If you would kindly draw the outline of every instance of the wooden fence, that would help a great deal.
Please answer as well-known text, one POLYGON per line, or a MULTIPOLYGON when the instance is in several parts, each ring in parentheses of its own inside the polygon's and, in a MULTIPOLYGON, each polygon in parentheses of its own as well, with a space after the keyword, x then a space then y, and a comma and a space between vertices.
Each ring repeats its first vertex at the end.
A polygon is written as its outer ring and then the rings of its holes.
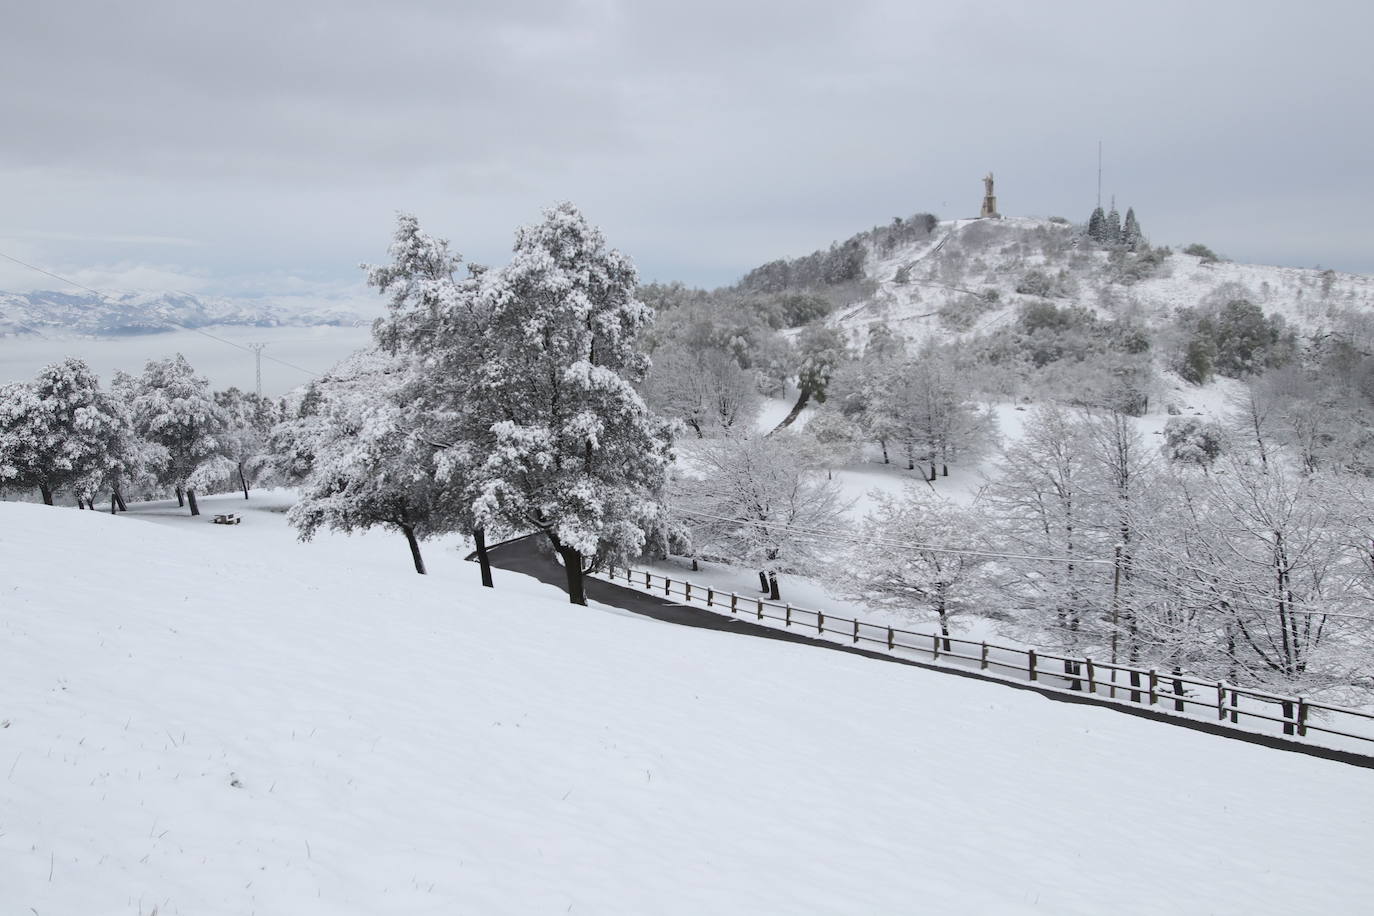
POLYGON ((689 604, 698 604, 714 611, 796 631, 822 639, 895 653, 910 653, 950 669, 977 670, 995 678, 1035 683, 1039 688, 1091 695, 1124 704, 1143 704, 1168 713, 1223 722, 1240 727, 1261 723, 1260 728, 1282 727, 1282 734, 1299 738, 1321 734, 1354 740, 1362 753, 1374 748, 1374 714, 1180 673, 1124 665, 931 633, 920 633, 721 590, 629 567, 612 567, 604 573, 610 581, 689 604))

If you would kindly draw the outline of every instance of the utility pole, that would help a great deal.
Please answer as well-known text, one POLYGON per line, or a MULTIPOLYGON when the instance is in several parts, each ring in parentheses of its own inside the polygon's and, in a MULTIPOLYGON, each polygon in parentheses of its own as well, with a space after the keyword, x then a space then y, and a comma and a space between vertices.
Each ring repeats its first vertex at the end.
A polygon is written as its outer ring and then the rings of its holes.
POLYGON ((262 375, 261 370, 262 350, 268 345, 264 343, 258 343, 254 344, 248 344, 249 349, 253 350, 255 355, 256 381, 256 394, 260 399, 262 395, 262 375))
POLYGON ((1101 204, 1102 174, 1102 141, 1099 139, 1098 148, 1098 164, 1097 187, 1097 200, 1096 205, 1100 210, 1101 204))

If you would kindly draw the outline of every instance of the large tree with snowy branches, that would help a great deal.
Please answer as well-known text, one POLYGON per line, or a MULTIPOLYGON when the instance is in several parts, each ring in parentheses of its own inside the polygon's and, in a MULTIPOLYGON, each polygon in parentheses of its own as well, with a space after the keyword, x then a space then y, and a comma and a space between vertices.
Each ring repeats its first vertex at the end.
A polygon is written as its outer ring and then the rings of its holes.
POLYGON ((544 534, 565 564, 570 601, 585 605, 583 575, 603 562, 624 560, 640 552, 661 511, 661 496, 672 451, 672 423, 653 416, 636 390, 650 363, 638 346, 638 337, 652 319, 652 310, 636 297, 637 274, 628 257, 607 247, 604 237, 569 203, 547 210, 541 223, 518 230, 510 263, 478 276, 475 306, 481 316, 479 336, 469 344, 476 356, 468 395, 491 422, 476 474, 481 491, 473 506, 476 519, 483 526, 534 529, 544 534))

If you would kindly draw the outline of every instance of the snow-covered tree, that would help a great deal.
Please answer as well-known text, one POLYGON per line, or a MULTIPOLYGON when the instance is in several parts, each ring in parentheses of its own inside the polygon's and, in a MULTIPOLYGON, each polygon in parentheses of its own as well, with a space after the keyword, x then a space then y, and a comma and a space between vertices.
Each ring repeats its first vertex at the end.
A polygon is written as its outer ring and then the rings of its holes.
POLYGON ((828 387, 835 372, 848 356, 848 349, 844 335, 837 329, 819 325, 812 325, 804 330, 798 338, 796 346, 799 363, 797 375, 798 398, 793 407, 776 428, 780 430, 789 426, 794 422, 809 401, 824 403, 827 397, 828 387))
POLYGON ((747 424, 758 412, 760 402, 754 373, 744 369, 729 355, 719 350, 709 349, 694 353, 674 348, 664 347, 655 352, 652 367, 644 383, 644 395, 648 404, 659 414, 681 420, 701 438, 712 429, 732 430, 747 424))
POLYGON ((51 410, 36 393, 32 384, 16 382, 0 386, 0 486, 16 489, 40 489, 44 504, 53 505, 53 472, 50 468, 55 442, 51 410))
POLYGON ((844 508, 837 485, 814 470, 797 435, 786 431, 749 438, 737 437, 696 442, 685 458, 686 469, 673 484, 673 509, 690 524, 697 553, 749 564, 760 571, 761 583, 775 600, 779 598, 778 573, 800 571, 826 554, 834 545, 824 535, 844 529, 844 508))
POLYGON ((832 470, 861 459, 864 433, 858 424, 848 418, 840 411, 827 406, 809 417, 798 437, 805 443, 804 447, 814 465, 826 469, 828 478, 833 476, 832 470))
POLYGON ((485 494, 483 464, 497 444, 493 426, 505 418, 495 401, 475 394, 487 378, 485 360, 490 354, 484 343, 494 309, 479 296, 486 268, 469 264, 466 278, 453 277, 463 261, 446 240, 426 234, 413 215, 401 214, 390 250, 391 264, 368 267, 368 283, 389 298, 387 314, 374 325, 374 337, 380 350, 408 360, 407 379, 393 396, 402 411, 396 419, 396 431, 410 439, 407 449, 428 454, 433 501, 442 502, 447 511, 431 520, 473 537, 483 586, 494 586, 485 543, 488 531, 506 529, 505 521, 491 515, 478 516, 477 502, 485 494))
POLYGON ((111 461, 115 461, 127 429, 128 417, 117 402, 100 389, 98 379, 81 360, 69 358, 43 368, 30 386, 8 386, 0 404, 0 478, 9 478, 13 485, 38 487, 45 503, 52 505, 54 490, 71 489, 82 507, 94 508, 94 493, 109 486, 111 461))
POLYGON ((300 498, 286 516, 303 540, 309 540, 320 528, 348 532, 380 526, 396 530, 405 536, 417 574, 426 572, 419 541, 447 529, 444 505, 434 484, 430 450, 408 432, 398 394, 407 382, 405 362, 375 351, 364 351, 345 361, 318 385, 323 399, 315 413, 287 422, 278 434, 302 444, 310 457, 310 469, 300 487, 300 498))
POLYGON ((512 260, 504 267, 481 274, 476 304, 482 315, 481 337, 471 343, 479 357, 469 395, 492 418, 490 450, 485 450, 476 474, 482 490, 473 507, 479 524, 542 531, 565 563, 571 602, 585 604, 583 573, 606 561, 623 561, 639 553, 661 507, 661 496, 672 451, 672 422, 653 416, 634 387, 644 378, 649 359, 638 348, 638 335, 652 319, 652 311, 636 298, 637 274, 627 257, 607 247, 603 236, 566 202, 547 211, 541 223, 518 230, 512 260))
POLYGON ((925 486, 908 485, 900 496, 874 491, 872 508, 862 522, 857 545, 846 553, 840 578, 855 595, 870 604, 933 614, 945 638, 951 636, 950 618, 975 610, 986 594, 982 574, 988 563, 983 514, 932 495, 925 486))
POLYGON ((1006 563, 1004 584, 1009 598, 1021 605, 1025 615, 1022 622, 1034 637, 1073 654, 1100 640, 1100 611, 1108 607, 1113 545, 1094 517, 1092 469, 1088 443, 1081 428, 1065 409, 1043 406, 1028 419, 1022 439, 1006 447, 986 499, 997 514, 996 535, 1008 552, 1048 558, 1006 563))
POLYGON ((1094 241, 1101 243, 1107 241, 1106 230, 1106 217, 1102 208, 1098 206, 1093 211, 1089 219, 1087 226, 1087 236, 1094 241))
POLYGON ((1144 241, 1142 232, 1133 209, 1129 206, 1126 214, 1121 236, 1122 246, 1134 252, 1144 241))
POLYGON ((1216 422, 1197 417, 1174 416, 1168 420, 1163 431, 1165 442, 1160 451, 1171 461, 1195 466, 1207 471, 1221 453, 1224 443, 1224 431, 1216 422))
POLYGON ((143 437, 166 450, 166 460, 157 474, 161 483, 176 490, 179 500, 183 494, 193 516, 200 515, 195 493, 226 478, 236 470, 235 462, 225 452, 226 421, 223 412, 214 402, 207 379, 196 374, 183 355, 179 354, 169 359, 149 361, 138 381, 133 407, 136 428, 143 437))
POLYGON ((277 402, 253 393, 245 393, 235 387, 213 393, 215 402, 222 412, 226 422, 223 438, 225 453, 235 464, 237 477, 245 498, 249 498, 250 483, 272 465, 271 442, 271 431, 282 419, 280 406, 277 402))

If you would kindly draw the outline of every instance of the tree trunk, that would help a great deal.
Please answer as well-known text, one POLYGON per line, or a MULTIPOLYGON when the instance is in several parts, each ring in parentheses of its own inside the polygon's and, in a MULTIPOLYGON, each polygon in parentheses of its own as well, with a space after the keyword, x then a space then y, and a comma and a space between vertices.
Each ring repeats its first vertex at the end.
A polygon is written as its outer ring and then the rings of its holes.
POLYGON ((117 514, 118 506, 115 495, 112 491, 111 495, 110 506, 110 513, 113 515, 117 514))
POLYGON ((694 556, 692 559, 692 571, 696 572, 700 571, 699 563, 698 558, 694 556))
POLYGON ((473 530, 473 537, 481 575, 481 583, 483 587, 493 588, 491 569, 485 538, 485 533, 483 527, 478 527, 473 530))
POLYGON ((760 592, 767 595, 770 591, 767 573, 761 570, 758 574, 760 583, 760 592))
POLYGON ((83 498, 79 496, 76 497, 77 507, 80 510, 84 510, 86 507, 83 498))
POLYGON ((1173 671, 1175 678, 1173 682, 1173 687, 1176 698, 1175 701, 1175 711, 1181 712, 1185 711, 1185 702, 1181 698, 1184 694, 1184 684, 1181 678, 1183 672, 1181 666, 1175 665, 1173 671))
POLYGON ((54 505, 53 498, 53 494, 51 488, 46 484, 40 484, 39 487, 42 498, 44 504, 50 506, 54 505))
POLYGON ((238 465, 238 471, 243 492, 245 500, 249 500, 249 488, 244 471, 242 461, 238 465))
POLYGON ((422 575, 426 575, 426 568, 421 553, 419 544, 414 532, 413 527, 407 524, 402 524, 400 527, 407 540, 414 564, 416 572, 422 575))
POLYGON ((942 475, 940 476, 948 477, 948 467, 946 463, 941 465, 942 475))
POLYGON ((194 490, 190 489, 186 489, 186 498, 189 505, 191 516, 195 517, 200 515, 194 490))
POLYGON ((584 589, 584 578, 582 568, 582 555, 573 548, 558 544, 557 549, 563 561, 567 582, 567 587, 570 603, 586 606, 587 602, 584 589))
POLYGON ((886 440, 880 438, 879 442, 882 452, 884 464, 889 464, 890 460, 888 452, 886 440))
POLYGON ((769 434, 769 435, 791 425, 797 418, 808 402, 810 397, 810 393, 809 389, 802 389, 796 402, 791 410, 788 414, 769 434))
POLYGON ((768 573, 768 578, 770 599, 774 601, 780 600, 780 596, 777 576, 775 571, 770 570, 768 573))
POLYGON ((185 507, 184 491, 179 485, 175 490, 178 503, 178 507, 185 507))
POLYGON ((940 627, 943 638, 943 652, 952 653, 952 644, 950 640, 951 634, 948 622, 948 616, 946 612, 941 609, 939 616, 940 627))
POLYGON ((122 488, 116 487, 113 492, 114 498, 120 512, 128 512, 127 504, 122 494, 122 488))

